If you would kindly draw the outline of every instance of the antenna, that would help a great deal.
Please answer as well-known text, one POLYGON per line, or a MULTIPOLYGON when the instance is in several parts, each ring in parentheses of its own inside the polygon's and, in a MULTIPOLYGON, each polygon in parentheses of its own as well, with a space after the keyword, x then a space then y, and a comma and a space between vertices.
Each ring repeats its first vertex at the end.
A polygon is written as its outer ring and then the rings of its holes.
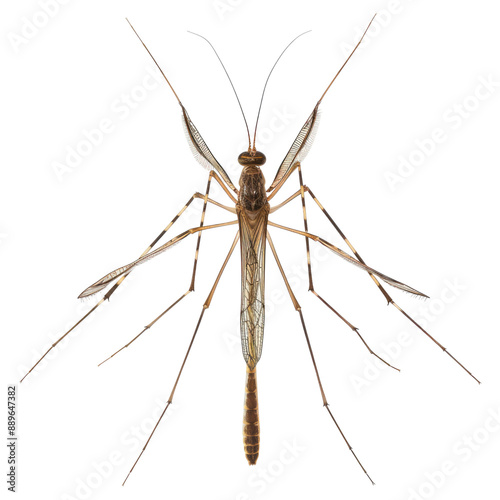
POLYGON ((201 38, 205 40, 210 46, 213 50, 222 66, 229 80, 234 92, 244 119, 245 124, 247 131, 249 143, 249 150, 251 147, 251 142, 249 129, 248 125, 242 106, 235 88, 231 79, 221 59, 212 44, 208 39, 201 35, 197 33, 188 30, 188 32, 201 38))
POLYGON ((285 52, 295 40, 307 33, 308 33, 312 30, 307 31, 302 33, 294 38, 285 48, 275 62, 269 73, 265 83, 261 98, 256 121, 254 134, 253 145, 253 149, 255 152, 256 135, 258 123, 262 106, 264 96, 267 85, 270 77, 275 67, 285 52))

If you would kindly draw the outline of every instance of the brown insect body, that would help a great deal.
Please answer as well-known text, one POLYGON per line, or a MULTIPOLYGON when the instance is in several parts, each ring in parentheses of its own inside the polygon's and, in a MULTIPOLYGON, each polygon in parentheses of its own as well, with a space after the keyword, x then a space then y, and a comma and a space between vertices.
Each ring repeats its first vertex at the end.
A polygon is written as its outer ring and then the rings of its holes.
POLYGON ((243 355, 247 364, 243 424, 243 436, 246 459, 250 465, 254 465, 258 460, 260 435, 256 373, 256 366, 261 356, 263 339, 265 310, 264 303, 264 284, 265 254, 268 216, 270 208, 266 194, 265 179, 260 167, 265 161, 265 157, 261 152, 249 151, 241 154, 238 159, 243 168, 239 182, 240 189, 236 209, 240 228, 241 268, 242 277, 241 308, 241 327, 243 355))

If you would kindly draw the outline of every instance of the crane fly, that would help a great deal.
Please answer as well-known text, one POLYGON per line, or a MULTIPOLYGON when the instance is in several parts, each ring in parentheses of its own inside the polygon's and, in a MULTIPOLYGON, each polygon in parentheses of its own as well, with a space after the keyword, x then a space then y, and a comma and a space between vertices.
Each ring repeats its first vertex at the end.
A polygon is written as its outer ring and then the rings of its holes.
POLYGON ((209 308, 220 279, 239 241, 241 256, 241 299, 240 326, 242 350, 246 366, 243 430, 244 452, 249 465, 255 465, 259 456, 260 430, 256 370, 263 348, 265 309, 265 263, 267 246, 276 262, 293 305, 299 315, 302 328, 318 382, 323 404, 352 454, 369 479, 374 484, 349 443, 329 407, 314 356, 301 307, 291 288, 280 261, 269 231, 270 226, 304 237, 309 279, 309 290, 356 334, 371 354, 390 367, 399 371, 371 349, 356 328, 324 299, 314 288, 310 256, 310 240, 322 245, 351 264, 367 272, 387 301, 400 312, 480 384, 477 378, 395 302, 383 286, 382 282, 416 296, 427 297, 427 295, 368 266, 308 186, 304 185, 301 164, 310 148, 319 122, 319 106, 331 86, 361 43, 375 17, 374 15, 359 41, 328 85, 301 129, 278 169, 274 179, 267 189, 261 167, 266 163, 266 155, 256 149, 257 126, 267 83, 277 63, 288 48, 300 35, 287 45, 274 64, 264 85, 252 141, 243 109, 227 71, 211 43, 199 35, 210 44, 228 77, 241 109, 248 136, 248 149, 239 155, 238 161, 242 169, 237 189, 224 169, 214 156, 198 131, 170 82, 130 22, 131 27, 167 82, 181 108, 183 124, 189 144, 195 157, 209 172, 205 195, 195 192, 175 217, 136 260, 111 272, 84 290, 78 298, 89 297, 111 285, 108 291, 79 321, 54 343, 21 380, 25 378, 56 345, 112 295, 135 267, 155 257, 193 234, 198 234, 191 283, 189 289, 150 323, 128 343, 106 359, 103 363, 127 347, 190 293, 194 290, 197 264, 202 232, 226 226, 237 225, 238 230, 203 307, 167 403, 143 448, 125 479, 123 485, 138 462, 172 401, 180 378, 206 310, 209 308), (352 251, 351 255, 309 231, 306 208, 306 196, 312 199, 352 251), (203 206, 199 225, 182 232, 155 250, 153 248, 195 199, 203 199, 203 206), (272 222, 268 217, 296 198, 301 198, 304 230, 295 229, 272 222), (203 224, 208 204, 217 206, 236 216, 235 220, 209 225, 203 224), (272 206, 270 202, 294 173, 298 174, 300 188, 282 203, 272 206), (218 183, 233 206, 225 205, 208 197, 212 181, 218 183))

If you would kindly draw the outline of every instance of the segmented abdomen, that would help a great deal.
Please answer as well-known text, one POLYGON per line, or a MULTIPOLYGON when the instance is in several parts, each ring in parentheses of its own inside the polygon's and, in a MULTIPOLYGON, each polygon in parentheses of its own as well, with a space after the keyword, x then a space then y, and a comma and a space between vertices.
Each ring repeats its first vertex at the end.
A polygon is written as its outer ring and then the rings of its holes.
POLYGON ((243 423, 243 439, 246 457, 249 465, 255 465, 259 455, 260 429, 259 423, 258 402, 257 387, 256 372, 256 368, 250 369, 247 365, 246 372, 245 395, 243 423))

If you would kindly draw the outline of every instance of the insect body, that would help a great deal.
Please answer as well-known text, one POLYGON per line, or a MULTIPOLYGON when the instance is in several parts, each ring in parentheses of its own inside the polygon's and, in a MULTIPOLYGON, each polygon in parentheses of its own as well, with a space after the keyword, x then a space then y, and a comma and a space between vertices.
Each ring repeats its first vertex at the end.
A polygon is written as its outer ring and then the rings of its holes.
MULTIPOLYGON (((164 73, 155 61, 181 106, 182 118, 189 144, 197 160, 210 170, 205 195, 195 192, 186 204, 167 226, 136 260, 111 272, 83 291, 80 297, 88 297, 112 285, 102 299, 77 323, 56 342, 29 371, 23 379, 30 373, 47 354, 54 347, 99 306, 110 297, 136 266, 158 255, 194 233, 198 235, 191 283, 189 289, 149 324, 127 344, 110 356, 109 359, 128 346, 194 289, 198 255, 202 232, 230 225, 238 225, 238 231, 205 302, 187 351, 165 408, 132 468, 130 474, 142 455, 170 404, 205 312, 209 307, 222 274, 239 240, 241 255, 241 300, 240 323, 242 349, 246 367, 243 431, 245 454, 250 465, 256 464, 259 455, 260 427, 257 388, 257 365, 261 357, 263 347, 265 314, 265 266, 267 245, 277 264, 294 307, 298 313, 318 382, 323 404, 353 455, 367 476, 371 479, 352 449, 330 409, 324 392, 300 305, 293 292, 281 265, 269 231, 269 227, 278 228, 305 237, 310 291, 330 309, 356 334, 371 353, 392 368, 398 370, 374 353, 354 326, 331 306, 315 289, 309 255, 309 244, 310 240, 322 245, 348 262, 367 272, 387 301, 404 315, 475 379, 480 382, 438 342, 402 309, 397 305, 383 286, 382 282, 418 296, 426 295, 368 266, 313 193, 303 182, 301 163, 308 151, 318 124, 318 110, 323 98, 363 39, 364 35, 330 83, 301 129, 278 169, 274 179, 267 189, 261 168, 266 162, 265 155, 255 148, 256 124, 253 145, 246 120, 249 143, 248 150, 240 154, 238 161, 243 166, 237 189, 223 168, 213 155, 195 126, 164 73), (320 237, 309 232, 306 211, 306 194, 316 203, 351 250, 352 256, 320 237), (182 214, 189 204, 196 198, 203 200, 203 209, 199 225, 181 233, 154 250, 153 248, 182 214), (300 197, 302 204, 304 221, 304 230, 295 229, 272 222, 269 217, 286 204, 300 197), (209 225, 203 225, 207 204, 213 204, 236 216, 236 220, 209 225), (271 206, 271 201, 293 173, 298 173, 300 190, 278 205, 271 206), (228 206, 209 198, 211 181, 217 182, 234 206, 228 206)), ((153 57, 147 48, 141 40, 148 53, 153 57)))
POLYGON ((256 372, 256 366, 261 356, 264 336, 265 254, 268 216, 270 209, 265 190, 265 180, 260 168, 267 160, 261 152, 252 152, 242 153, 237 160, 244 167, 239 181, 240 189, 239 199, 236 208, 238 217, 241 242, 241 268, 242 272, 241 281, 241 306, 240 327, 243 353, 247 366, 247 373, 245 389, 244 424, 243 428, 245 452, 249 464, 253 465, 257 462, 259 447, 259 435, 258 404, 256 372))

